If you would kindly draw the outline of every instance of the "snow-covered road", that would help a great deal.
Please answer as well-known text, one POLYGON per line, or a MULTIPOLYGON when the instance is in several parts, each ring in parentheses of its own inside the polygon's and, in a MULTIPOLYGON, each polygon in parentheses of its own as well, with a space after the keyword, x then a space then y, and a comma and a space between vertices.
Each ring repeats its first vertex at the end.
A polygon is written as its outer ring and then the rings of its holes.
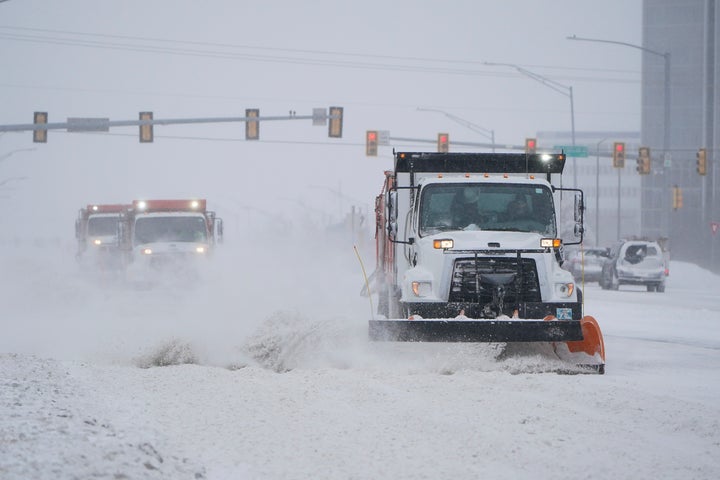
POLYGON ((27 273, 4 286, 6 296, 0 344, 0 479, 114 478, 304 479, 449 478, 670 478, 716 479, 720 473, 720 279, 691 264, 673 263, 666 293, 650 293, 628 287, 617 292, 601 291, 595 283, 585 286, 586 311, 597 317, 604 331, 608 358, 606 376, 535 373, 548 367, 547 361, 537 357, 496 360, 497 351, 490 345, 432 346, 369 344, 364 337, 369 307, 358 295, 361 280, 352 252, 327 262, 306 255, 305 280, 262 270, 254 255, 237 253, 231 262, 256 275, 252 283, 220 271, 203 287, 181 295, 174 291, 136 292, 94 286, 67 272, 64 260, 39 264, 22 254, 3 258, 3 270, 27 273), (277 291, 294 292, 259 304, 257 300, 272 279, 277 291), (338 280, 331 285, 317 285, 317 279, 329 275, 338 280))

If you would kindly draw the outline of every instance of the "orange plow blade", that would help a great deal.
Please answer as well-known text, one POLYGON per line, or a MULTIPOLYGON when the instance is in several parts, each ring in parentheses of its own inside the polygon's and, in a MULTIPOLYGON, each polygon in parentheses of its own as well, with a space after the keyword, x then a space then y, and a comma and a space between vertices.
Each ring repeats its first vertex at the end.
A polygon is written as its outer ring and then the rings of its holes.
POLYGON ((591 316, 586 316, 581 319, 581 327, 583 335, 583 340, 579 341, 568 341, 566 343, 570 352, 583 352, 590 356, 599 355, 603 362, 605 362, 605 350, 603 336, 597 321, 591 316))
POLYGON ((590 316, 585 316, 580 320, 583 340, 577 341, 569 341, 565 343, 571 356, 585 355, 588 361, 581 360, 577 364, 584 368, 595 371, 600 374, 605 374, 605 347, 602 333, 598 323, 594 317, 590 316))
MULTIPOLYGON (((605 347, 602 333, 598 323, 594 317, 590 316, 584 316, 580 321, 581 328, 583 339, 563 342, 557 342, 553 343, 554 350, 557 356, 562 360, 569 363, 573 363, 582 368, 588 370, 603 374, 605 373, 605 347)), ((550 316, 543 319, 546 321, 554 321, 554 317, 550 316)))

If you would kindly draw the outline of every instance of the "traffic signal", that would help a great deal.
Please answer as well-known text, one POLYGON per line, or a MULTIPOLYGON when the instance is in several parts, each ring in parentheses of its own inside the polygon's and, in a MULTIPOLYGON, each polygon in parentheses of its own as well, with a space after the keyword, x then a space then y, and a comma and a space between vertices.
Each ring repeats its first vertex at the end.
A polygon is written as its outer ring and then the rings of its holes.
POLYGON ((682 189, 676 185, 672 187, 672 197, 673 209, 677 210, 683 207, 683 202, 682 189))
POLYGON ((366 156, 377 156, 378 152, 378 131, 366 131, 366 156))
POLYGON ((449 150, 449 134, 445 133, 440 133, 438 134, 437 145, 437 151, 440 153, 447 153, 449 150))
POLYGON ((528 154, 534 154, 536 153, 537 143, 535 138, 526 138, 525 143, 525 153, 528 154))
POLYGON ((625 164, 625 142, 614 142, 613 151, 613 168, 624 168, 625 164))
POLYGON ((330 117, 329 123, 328 136, 331 138, 342 138, 343 116, 343 107, 329 107, 329 113, 330 117), (336 117, 338 118, 331 118, 336 117))
POLYGON ((697 158, 697 173, 702 176, 706 175, 707 171, 707 152, 705 148, 700 148, 696 154, 697 158))
MULTIPOLYGON (((33 143, 47 143, 47 129, 37 129, 33 131, 33 143)), ((47 112, 34 112, 34 125, 44 124, 48 124, 48 116, 47 112)))
MULTIPOLYGON (((153 142, 154 137, 153 124, 140 124, 139 127, 139 143, 149 143, 153 142)), ((144 121, 153 121, 153 112, 139 112, 139 120, 144 121)))
POLYGON ((651 170, 651 164, 650 151, 649 147, 640 147, 638 152, 637 165, 636 169, 639 174, 644 175, 649 174, 651 170))
POLYGON ((246 140, 259 140, 259 120, 248 120, 251 118, 259 118, 259 109, 246 109, 245 116, 246 117, 245 124, 245 134, 246 140))

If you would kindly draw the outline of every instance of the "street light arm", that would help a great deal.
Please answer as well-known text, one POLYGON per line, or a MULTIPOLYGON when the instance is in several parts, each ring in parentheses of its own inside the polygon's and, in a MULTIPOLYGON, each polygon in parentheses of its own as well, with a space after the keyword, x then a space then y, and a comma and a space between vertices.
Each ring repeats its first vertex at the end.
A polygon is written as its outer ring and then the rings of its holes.
MULTIPOLYGON (((514 68, 519 72, 555 91, 569 98, 570 104, 571 127, 572 145, 575 145, 575 124, 574 105, 573 90, 571 86, 567 86, 555 81, 525 69, 515 64, 483 62, 485 65, 496 66, 505 66, 514 68)), ((574 175, 576 175, 576 171, 574 169, 574 175)))
POLYGON ((12 181, 19 181, 28 179, 28 177, 24 176, 20 177, 11 177, 0 181, 0 187, 2 187, 12 181))
POLYGON ((486 129, 461 118, 441 110, 435 109, 418 107, 417 110, 420 111, 428 111, 433 112, 440 113, 444 115, 459 124, 464 126, 469 129, 477 133, 479 133, 490 139, 494 144, 494 131, 492 130, 486 129))
POLYGON ((32 151, 36 149, 34 148, 23 148, 21 149, 17 149, 4 154, 5 155, 0 156, 0 162, 5 160, 14 154, 19 152, 28 151, 32 151))
POLYGON ((543 76, 525 69, 515 64, 487 62, 483 62, 484 65, 493 66, 505 66, 513 68, 524 75, 540 83, 565 96, 570 97, 571 95, 571 87, 567 86, 543 76))
POLYGON ((657 51, 644 47, 637 45, 625 42, 610 40, 601 39, 597 39, 578 37, 576 35, 572 35, 565 38, 569 40, 583 41, 605 43, 626 46, 637 49, 656 55, 663 57, 669 57, 669 52, 664 53, 657 51))

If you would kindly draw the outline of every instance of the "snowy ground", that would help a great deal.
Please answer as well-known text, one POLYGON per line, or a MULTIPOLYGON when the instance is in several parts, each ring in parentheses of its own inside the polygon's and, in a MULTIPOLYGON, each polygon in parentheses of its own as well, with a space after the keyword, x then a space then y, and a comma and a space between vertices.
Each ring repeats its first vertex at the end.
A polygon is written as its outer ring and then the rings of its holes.
POLYGON ((72 248, 18 249, 9 246, 1 256, 3 312, 0 323, 0 476, 3 480, 91 478, 112 479, 180 479, 455 478, 538 479, 619 478, 720 479, 720 279, 695 266, 673 262, 666 293, 648 293, 630 286, 614 292, 600 290, 595 283, 585 286, 586 312, 595 315, 604 330, 607 352, 607 375, 557 375, 550 361, 535 356, 497 360, 498 350, 492 345, 444 346, 375 344, 366 342, 366 321, 370 314, 370 303, 358 295, 363 279, 352 246, 308 255, 306 243, 293 248, 259 250, 227 245, 202 284, 189 288, 157 288, 146 292, 116 285, 110 278, 81 276, 72 260, 72 248))

